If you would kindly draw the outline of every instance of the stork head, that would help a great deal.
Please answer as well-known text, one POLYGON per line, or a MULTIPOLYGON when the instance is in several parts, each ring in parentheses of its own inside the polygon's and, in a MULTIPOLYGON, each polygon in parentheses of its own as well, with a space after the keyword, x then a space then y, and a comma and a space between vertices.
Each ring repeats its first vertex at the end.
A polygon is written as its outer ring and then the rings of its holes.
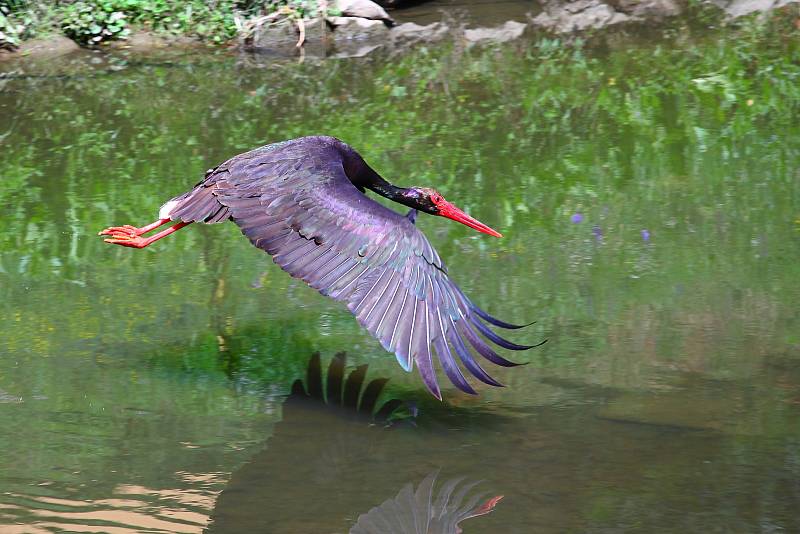
POLYGON ((439 192, 431 188, 419 187, 413 187, 406 189, 403 193, 403 204, 429 214, 445 217, 461 223, 478 231, 484 233, 497 237, 503 237, 500 233, 468 215, 445 199, 439 192))

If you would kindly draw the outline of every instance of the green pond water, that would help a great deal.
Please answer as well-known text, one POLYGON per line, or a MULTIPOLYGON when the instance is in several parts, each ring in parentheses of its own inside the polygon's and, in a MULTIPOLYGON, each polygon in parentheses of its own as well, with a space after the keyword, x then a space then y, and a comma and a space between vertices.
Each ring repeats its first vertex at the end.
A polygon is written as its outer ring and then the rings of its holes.
POLYGON ((658 42, 570 45, 550 40, 523 42, 489 50, 419 49, 403 56, 299 62, 218 52, 146 57, 87 53, 39 66, 0 65, 0 509, 0 532, 348 532, 371 509, 435 477, 433 496, 457 486, 450 500, 465 507, 502 495, 493 512, 460 523, 466 532, 799 532, 800 524, 800 42, 792 21, 779 20, 764 28, 749 26, 700 37, 681 27, 658 42), (507 336, 519 342, 550 341, 539 349, 508 355, 529 365, 492 371, 507 388, 482 387, 475 398, 445 386, 442 404, 427 395, 416 372, 407 375, 342 307, 286 275, 232 225, 192 226, 142 251, 106 245, 95 234, 111 224, 151 222, 162 202, 194 185, 206 169, 253 146, 323 132, 354 145, 383 176, 397 184, 434 186, 457 205, 506 235, 496 240, 444 219, 420 216, 418 224, 448 264, 452 277, 477 304, 505 320, 537 324, 507 336), (418 413, 388 428, 306 405, 287 407, 285 397, 317 351, 325 369, 336 352, 347 352, 347 371, 368 363, 367 379, 390 378, 383 399, 401 399, 418 413))

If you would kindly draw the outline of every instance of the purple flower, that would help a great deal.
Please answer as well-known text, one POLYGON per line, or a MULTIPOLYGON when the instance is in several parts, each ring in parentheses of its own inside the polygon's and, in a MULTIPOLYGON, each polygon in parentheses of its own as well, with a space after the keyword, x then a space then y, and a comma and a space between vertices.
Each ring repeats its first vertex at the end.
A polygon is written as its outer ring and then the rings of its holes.
POLYGON ((602 230, 598 225, 594 225, 592 229, 592 232, 595 238, 598 242, 603 240, 603 234, 602 230))
POLYGON ((648 242, 650 239, 650 234, 649 230, 645 229, 644 228, 641 232, 641 234, 643 241, 648 242))
POLYGON ((581 223, 583 220, 583 215, 580 213, 574 213, 571 217, 570 219, 572 223, 577 224, 581 223))

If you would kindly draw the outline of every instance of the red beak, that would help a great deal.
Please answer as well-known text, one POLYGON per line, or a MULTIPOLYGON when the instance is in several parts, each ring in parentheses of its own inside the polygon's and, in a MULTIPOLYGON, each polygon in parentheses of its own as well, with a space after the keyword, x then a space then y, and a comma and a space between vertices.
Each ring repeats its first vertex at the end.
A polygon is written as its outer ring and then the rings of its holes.
POLYGON ((497 237, 503 237, 500 233, 468 215, 461 210, 445 200, 443 200, 437 204, 439 211, 438 215, 454 220, 478 231, 484 233, 497 237))

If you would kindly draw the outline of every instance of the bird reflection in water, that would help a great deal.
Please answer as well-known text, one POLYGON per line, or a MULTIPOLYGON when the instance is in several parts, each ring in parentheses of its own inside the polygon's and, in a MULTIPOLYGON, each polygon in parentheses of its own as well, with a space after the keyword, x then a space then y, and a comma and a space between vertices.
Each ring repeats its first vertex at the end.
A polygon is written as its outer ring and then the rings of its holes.
POLYGON ((325 378, 319 353, 311 357, 305 382, 296 381, 283 407, 282 421, 276 424, 265 449, 232 475, 228 484, 218 497, 207 532, 266 532, 275 533, 326 532, 381 533, 411 533, 448 534, 460 532, 459 522, 489 513, 503 496, 486 497, 474 492, 476 482, 467 482, 462 478, 441 478, 444 482, 436 486, 439 469, 422 451, 450 450, 454 445, 446 432, 438 433, 405 423, 413 418, 413 407, 399 399, 379 400, 387 380, 383 378, 367 379, 367 364, 346 373, 346 355, 340 352, 331 361, 325 378), (415 489, 411 482, 422 480, 415 489))
POLYGON ((355 526, 350 530, 350 534, 459 534, 463 531, 458 524, 467 519, 487 514, 492 511, 503 496, 499 495, 487 499, 479 505, 482 495, 475 495, 467 499, 468 494, 478 483, 462 483, 464 478, 458 478, 447 481, 438 489, 438 494, 433 493, 437 473, 430 473, 419 485, 415 491, 409 482, 397 495, 359 517, 355 526))

